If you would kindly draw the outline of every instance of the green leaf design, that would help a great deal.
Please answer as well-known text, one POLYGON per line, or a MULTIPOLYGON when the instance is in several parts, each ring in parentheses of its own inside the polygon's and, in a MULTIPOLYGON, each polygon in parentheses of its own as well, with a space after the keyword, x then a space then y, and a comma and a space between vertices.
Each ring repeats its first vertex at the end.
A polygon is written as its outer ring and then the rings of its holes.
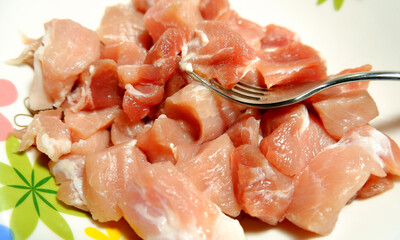
POLYGON ((30 190, 24 194, 17 202, 15 206, 16 209, 20 204, 21 204, 27 199, 31 192, 31 190, 30 190))
POLYGON ((35 185, 34 188, 37 188, 41 186, 51 179, 53 177, 49 176, 44 178, 35 185))
POLYGON ((8 185, 8 187, 10 187, 20 189, 25 189, 27 190, 32 189, 30 187, 21 185, 8 185))
POLYGON ((28 181, 24 176, 18 169, 14 168, 14 170, 19 177, 26 185, 30 187, 31 186, 29 182, 28 181))
MULTIPOLYGON (((334 9, 336 10, 340 10, 344 2, 344 0, 333 0, 334 9)), ((318 0, 316 4, 319 5, 324 3, 328 0, 318 0)))
POLYGON ((35 177, 38 179, 42 179, 35 187, 39 187, 42 189, 50 189, 56 191, 57 191, 59 187, 58 186, 55 182, 54 178, 51 175, 48 167, 48 163, 50 160, 46 155, 42 154, 40 154, 36 159, 34 163, 33 167, 35 171, 35 177), (42 180, 46 182, 40 183, 42 180), (48 181, 44 180, 43 179, 47 179, 48 177, 48 181), (43 185, 39 185, 39 183, 41 184, 43 185))
POLYGON ((36 227, 38 222, 39 218, 36 212, 31 210, 34 209, 32 197, 30 194, 23 203, 16 207, 12 212, 10 222, 10 228, 13 232, 16 239, 25 239, 29 237, 32 233, 36 227))
POLYGON ((0 197, 1 195, 0 202, 0 212, 6 210, 11 209, 15 207, 16 203, 20 198, 26 191, 27 190, 21 189, 12 189, 8 186, 4 186, 0 187, 0 197))
POLYGON ((60 213, 55 210, 44 205, 44 202, 39 202, 40 209, 42 209, 42 213, 40 217, 40 219, 46 226, 63 239, 64 239, 68 240, 73 239, 73 234, 68 224, 65 220, 60 214, 60 213))
POLYGON ((342 7, 344 0, 334 0, 334 6, 335 10, 340 10, 341 6, 342 7))
POLYGON ((38 193, 36 193, 41 200, 48 206, 57 211, 57 209, 48 201, 40 194, 38 193))
POLYGON ((34 186, 35 185, 35 181, 34 178, 35 180, 34 175, 34 171, 32 168, 31 177, 31 181, 30 186, 34 186))
POLYGON ((20 184, 21 179, 19 178, 12 167, 4 163, 0 162, 0 184, 6 185, 15 184, 20 184))
POLYGON ((88 214, 75 208, 67 206, 55 198, 59 187, 50 173, 48 166, 49 159, 43 154, 39 154, 37 158, 32 166, 26 153, 19 153, 14 150, 18 148, 19 142, 15 137, 10 137, 6 142, 6 148, 7 156, 11 166, 0 162, 0 184, 5 185, 0 188, 0 211, 14 208, 11 215, 10 224, 10 228, 15 234, 15 239, 25 239, 31 235, 40 219, 51 230, 64 239, 73 239, 72 231, 65 220, 59 212, 63 212, 72 215, 83 217, 88 217, 88 214))
POLYGON ((36 211, 39 217, 40 217, 40 211, 38 203, 36 196, 36 195, 35 191, 32 191, 32 197, 35 208, 36 211))
POLYGON ((32 166, 25 152, 22 153, 16 152, 16 150, 20 144, 18 139, 14 136, 12 136, 6 140, 6 151, 8 159, 11 165, 14 169, 18 169, 19 172, 24 176, 28 176, 30 175, 32 170, 32 166))
POLYGON ((36 189, 36 191, 40 192, 53 194, 57 194, 57 191, 49 189, 36 189))

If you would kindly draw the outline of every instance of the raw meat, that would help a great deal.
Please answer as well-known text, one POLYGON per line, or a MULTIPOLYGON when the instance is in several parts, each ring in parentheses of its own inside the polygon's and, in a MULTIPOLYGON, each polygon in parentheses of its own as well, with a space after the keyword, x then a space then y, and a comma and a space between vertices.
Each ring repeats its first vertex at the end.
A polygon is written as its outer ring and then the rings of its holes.
MULTIPOLYGON (((216 94, 190 77, 186 72, 192 71, 207 79, 213 79, 230 90, 241 80, 267 88, 323 79, 327 77, 325 62, 317 50, 302 43, 295 33, 281 26, 270 24, 263 26, 242 17, 231 8, 227 0, 133 0, 128 3, 107 7, 96 31, 92 31, 71 20, 55 19, 45 24, 45 36, 27 42, 28 46, 18 60, 33 64, 34 76, 29 101, 30 111, 35 114, 29 126, 14 132, 22 140, 18 151, 24 151, 33 146, 50 158, 49 168, 59 187, 57 197, 64 203, 89 212, 96 221, 104 222, 125 219, 139 236, 146 239, 245 239, 244 231, 236 219, 248 215, 275 226, 285 219, 306 230, 325 236, 332 231, 342 208, 357 198, 368 198, 384 192, 393 186, 393 178, 400 175, 400 149, 394 140, 367 124, 378 115, 376 104, 367 91, 368 82, 341 85, 322 92, 296 105, 267 110, 249 108, 232 102, 216 94)), ((344 70, 336 75, 371 70, 370 64, 344 70)))
POLYGON ((203 239, 245 239, 244 233, 238 221, 230 218, 223 214, 218 207, 214 204, 190 182, 188 178, 181 173, 169 162, 161 162, 146 166, 140 171, 123 194, 119 205, 125 217, 133 229, 137 229, 138 235, 145 239, 203 239))
POLYGON ((34 63, 35 75, 29 98, 30 104, 30 108, 36 110, 48 109, 54 106, 60 106, 72 88, 79 75, 93 62, 99 58, 100 54, 100 42, 98 36, 94 31, 90 30, 71 20, 55 19, 45 24, 45 34, 42 39, 42 46, 35 51, 34 63))
POLYGON ((294 190, 294 183, 293 179, 283 174, 270 164, 257 146, 244 144, 235 149, 233 153, 233 165, 235 193, 239 203, 243 210, 250 215, 270 224, 275 225, 279 222, 284 219, 284 215, 291 201, 294 190))

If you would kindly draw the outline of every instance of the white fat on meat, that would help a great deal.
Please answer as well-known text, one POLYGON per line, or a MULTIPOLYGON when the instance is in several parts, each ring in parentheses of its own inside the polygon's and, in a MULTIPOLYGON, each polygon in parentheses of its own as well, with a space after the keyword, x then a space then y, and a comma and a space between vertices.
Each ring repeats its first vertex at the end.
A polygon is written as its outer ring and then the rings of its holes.
POLYGON ((384 134, 369 125, 365 125, 360 127, 353 129, 347 132, 340 141, 332 145, 327 147, 327 149, 334 148, 338 146, 343 146, 347 145, 360 146, 368 152, 372 159, 381 169, 375 169, 373 174, 377 176, 384 176, 387 174, 384 172, 389 172, 392 170, 397 172, 399 170, 394 170, 390 165, 398 165, 397 160, 393 153, 392 146, 389 138, 384 134))
MULTIPOLYGON (((44 47, 42 44, 35 52, 34 55, 34 76, 29 94, 29 108, 35 111, 39 110, 50 109, 52 108, 53 104, 53 102, 50 97, 46 92, 44 88, 43 83, 42 65, 41 60, 43 55, 44 47)), ((46 37, 46 35, 45 34, 42 41, 45 41, 46 37)))
MULTIPOLYGON (((189 53, 189 49, 197 49, 205 46, 208 44, 209 40, 207 36, 203 31, 199 30, 195 30, 195 37, 182 47, 181 52, 181 56, 182 56, 181 60, 179 64, 182 70, 186 71, 187 72, 193 72, 193 68, 192 64, 188 61, 194 58, 199 57, 196 53, 193 52, 189 53)), ((204 56, 200 56, 203 57, 204 59, 204 56)))
POLYGON ((51 166, 51 170, 52 174, 56 177, 63 176, 63 178, 69 182, 71 192, 68 194, 71 196, 69 204, 82 208, 82 206, 86 206, 86 201, 85 196, 83 192, 83 172, 85 160, 85 156, 74 155, 70 155, 59 160, 51 166))
POLYGON ((40 131, 37 136, 36 139, 36 143, 38 150, 46 154, 50 159, 55 160, 56 160, 61 156, 70 152, 71 150, 72 145, 71 140, 66 138, 62 138, 56 139, 57 138, 52 138, 45 132, 40 131))

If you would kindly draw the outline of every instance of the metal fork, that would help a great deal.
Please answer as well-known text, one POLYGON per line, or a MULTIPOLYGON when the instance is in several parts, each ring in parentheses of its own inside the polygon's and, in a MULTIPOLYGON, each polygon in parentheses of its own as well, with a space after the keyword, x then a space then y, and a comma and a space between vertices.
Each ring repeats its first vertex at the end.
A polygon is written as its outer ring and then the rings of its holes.
POLYGON ((268 89, 240 81, 231 89, 227 89, 220 84, 215 80, 208 80, 191 71, 182 70, 185 72, 193 79, 204 84, 207 87, 222 96, 235 102, 256 108, 275 108, 294 104, 304 100, 325 89, 342 84, 353 82, 384 80, 395 80, 400 81, 400 72, 394 72, 374 71, 354 73, 333 77, 325 80, 289 85, 272 87, 268 89))

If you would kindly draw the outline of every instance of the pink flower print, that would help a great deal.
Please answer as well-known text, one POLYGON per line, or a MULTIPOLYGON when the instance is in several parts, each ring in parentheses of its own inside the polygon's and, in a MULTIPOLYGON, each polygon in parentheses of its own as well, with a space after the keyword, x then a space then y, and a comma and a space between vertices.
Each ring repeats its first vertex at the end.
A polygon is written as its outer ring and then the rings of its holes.
MULTIPOLYGON (((13 83, 8 80, 4 79, 0 79, 0 107, 3 107, 11 104, 16 101, 18 94, 17 90, 13 83)), ((0 113, 0 141, 5 141, 9 133, 13 131, 13 129, 12 125, 8 119, 0 113)))

